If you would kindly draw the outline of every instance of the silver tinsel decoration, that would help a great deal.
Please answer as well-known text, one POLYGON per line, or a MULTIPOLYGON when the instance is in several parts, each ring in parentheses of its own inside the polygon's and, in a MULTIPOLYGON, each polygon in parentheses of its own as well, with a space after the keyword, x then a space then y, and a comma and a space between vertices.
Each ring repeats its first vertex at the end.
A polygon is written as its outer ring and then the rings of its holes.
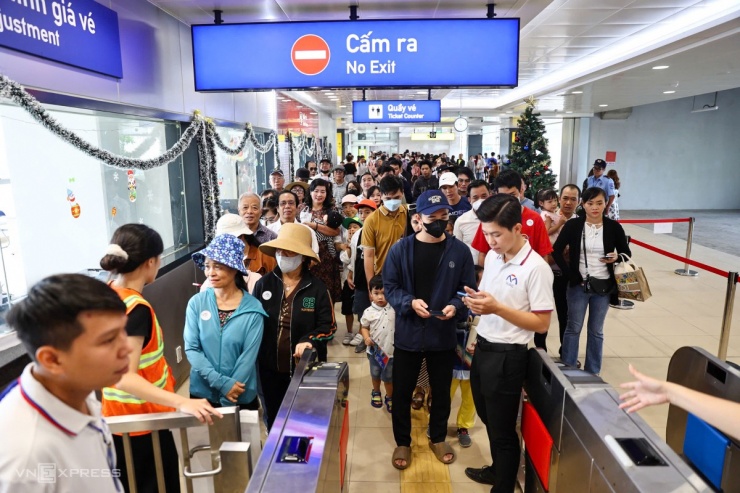
MULTIPOLYGON (((251 143, 257 152, 264 154, 275 148, 276 168, 280 166, 277 150, 277 135, 274 130, 270 133, 266 144, 260 144, 250 123, 245 126, 246 132, 244 137, 237 147, 233 149, 227 146, 217 134, 215 124, 209 119, 203 117, 199 111, 195 111, 191 123, 176 143, 163 154, 156 158, 143 160, 117 155, 93 145, 59 124, 33 96, 26 92, 22 86, 3 75, 0 75, 0 98, 9 99, 21 107, 43 126, 60 138, 86 154, 99 160, 110 166, 123 169, 147 170, 162 166, 175 160, 188 148, 194 139, 198 141, 199 172, 203 206, 205 239, 208 243, 215 235, 215 225, 220 215, 219 192, 215 150, 217 146, 230 155, 236 155, 243 151, 247 143, 251 143)), ((135 149, 147 147, 151 144, 146 140, 135 149)))

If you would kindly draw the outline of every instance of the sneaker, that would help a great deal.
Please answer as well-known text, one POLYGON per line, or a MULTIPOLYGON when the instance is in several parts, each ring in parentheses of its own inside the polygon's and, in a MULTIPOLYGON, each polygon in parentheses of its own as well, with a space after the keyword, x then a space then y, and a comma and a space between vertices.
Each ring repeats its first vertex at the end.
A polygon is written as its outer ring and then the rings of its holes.
POLYGON ((355 347, 355 353, 360 353, 364 352, 367 348, 366 344, 365 344, 364 340, 360 340, 362 341, 355 347))
POLYGON ((466 468, 465 473, 467 477, 476 482, 483 484, 494 485, 493 477, 494 473, 491 466, 484 466, 481 468, 466 468))
POLYGON ((353 346, 357 346, 365 341, 363 337, 362 334, 358 333, 353 336, 353 337, 349 343, 349 345, 353 346))
POLYGON ((381 396, 381 392, 373 390, 371 392, 371 406, 375 408, 382 408, 383 404, 381 396))
POLYGON ((472 444, 472 440, 469 434, 468 429, 464 428, 457 428, 457 436, 461 447, 466 448, 470 447, 472 444))
POLYGON ((346 346, 349 345, 355 336, 356 335, 351 332, 347 332, 342 341, 342 344, 346 346))
POLYGON ((582 365, 580 361, 581 360, 577 360, 576 366, 579 370, 582 366, 582 365))

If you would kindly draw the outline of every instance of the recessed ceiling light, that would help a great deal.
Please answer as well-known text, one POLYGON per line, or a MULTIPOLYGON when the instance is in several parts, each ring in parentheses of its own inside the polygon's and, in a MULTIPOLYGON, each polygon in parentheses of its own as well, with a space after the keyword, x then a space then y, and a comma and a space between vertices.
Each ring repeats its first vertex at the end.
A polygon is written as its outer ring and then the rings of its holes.
POLYGON ((572 111, 566 111, 566 114, 571 114, 574 112, 572 111))
POLYGON ((655 70, 661 70, 669 68, 669 66, 667 65, 660 65, 656 66, 653 66, 652 69, 655 70))
POLYGON ((510 114, 514 112, 512 110, 508 110, 507 109, 506 114, 510 114))
POLYGON ((313 112, 311 112, 310 115, 316 115, 319 113, 313 112))
POLYGON ((667 91, 663 91, 663 94, 672 94, 676 92, 675 90, 671 90, 667 91))
POLYGON ((339 108, 345 108, 348 106, 344 105, 340 105, 339 108))
POLYGON ((352 115, 352 112, 346 112, 347 115, 352 115))
POLYGON ((571 94, 581 94, 584 92, 582 91, 572 91, 571 94))
POLYGON ((608 104, 600 104, 599 107, 608 107, 608 104))

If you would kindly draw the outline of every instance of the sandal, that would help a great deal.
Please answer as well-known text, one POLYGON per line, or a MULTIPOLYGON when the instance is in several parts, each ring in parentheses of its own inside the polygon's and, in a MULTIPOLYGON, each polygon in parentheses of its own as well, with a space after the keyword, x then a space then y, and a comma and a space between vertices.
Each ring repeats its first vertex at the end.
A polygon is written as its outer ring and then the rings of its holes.
POLYGON ((454 451, 450 445, 446 441, 437 443, 433 443, 429 440, 429 445, 435 456, 439 461, 445 464, 450 464, 455 461, 456 457, 454 451), (444 460, 444 456, 449 454, 453 457, 449 460, 444 460))
POLYGON ((387 395, 386 394, 384 401, 386 407, 388 412, 391 413, 392 413, 392 397, 387 395))
POLYGON ((382 408, 383 405, 381 397, 381 393, 378 391, 374 391, 374 389, 371 393, 371 403, 372 407, 377 408, 382 408))
POLYGON ((399 470, 403 470, 408 468, 411 462, 411 451, 410 447, 406 446, 397 446, 394 450, 392 457, 392 463, 393 467, 399 470), (407 463, 403 466, 396 463, 397 460, 403 460, 407 463))
POLYGON ((425 396, 425 392, 420 389, 413 394, 411 406, 413 410, 418 410, 422 408, 424 404, 425 396))

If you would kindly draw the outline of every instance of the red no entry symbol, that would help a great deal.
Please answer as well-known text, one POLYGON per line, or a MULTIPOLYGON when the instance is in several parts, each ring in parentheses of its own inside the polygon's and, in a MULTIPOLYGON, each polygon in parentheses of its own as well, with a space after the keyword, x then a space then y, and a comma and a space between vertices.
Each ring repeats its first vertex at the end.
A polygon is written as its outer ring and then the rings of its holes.
POLYGON ((309 34, 301 37, 295 42, 292 48, 291 53, 292 62, 295 68, 302 74, 311 76, 319 74, 328 66, 330 59, 330 50, 328 45, 324 39, 319 36, 313 34, 309 34))

